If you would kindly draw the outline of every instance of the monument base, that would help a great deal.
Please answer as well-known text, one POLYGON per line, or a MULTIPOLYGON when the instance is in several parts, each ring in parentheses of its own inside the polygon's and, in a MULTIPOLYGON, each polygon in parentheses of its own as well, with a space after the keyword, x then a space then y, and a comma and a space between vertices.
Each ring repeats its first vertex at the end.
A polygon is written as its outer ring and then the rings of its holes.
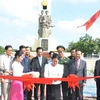
POLYGON ((37 47, 42 47, 44 49, 42 50, 48 52, 51 51, 56 51, 57 44, 58 43, 53 40, 49 38, 38 38, 40 39, 35 39, 32 49, 35 50, 36 50, 37 47))

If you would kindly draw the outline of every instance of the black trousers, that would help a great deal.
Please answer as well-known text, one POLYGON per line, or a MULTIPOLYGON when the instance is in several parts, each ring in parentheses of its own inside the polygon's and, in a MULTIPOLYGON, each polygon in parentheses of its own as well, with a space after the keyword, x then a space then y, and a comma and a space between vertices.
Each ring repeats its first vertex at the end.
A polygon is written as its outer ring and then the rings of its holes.
POLYGON ((24 100, 31 100, 32 96, 32 90, 28 91, 26 88, 24 91, 24 100))
POLYGON ((29 92, 28 90, 28 95, 27 100, 33 100, 31 99, 32 97, 32 90, 30 90, 29 92))
POLYGON ((68 82, 62 82, 62 88, 63 100, 68 100, 68 82))
POLYGON ((97 100, 100 100, 100 80, 96 81, 97 93, 97 100))
POLYGON ((28 100, 27 95, 28 97, 28 90, 26 88, 24 91, 24 100, 28 100))
POLYGON ((44 93, 45 85, 43 84, 35 84, 34 93, 34 99, 37 100, 38 100, 38 91, 40 85, 40 100, 44 100, 44 93))
POLYGON ((61 98, 60 85, 61 84, 55 84, 57 85, 53 84, 55 85, 47 85, 46 88, 46 100, 60 100, 61 98))
POLYGON ((84 86, 80 85, 80 89, 76 87, 74 91, 71 87, 70 91, 71 95, 69 100, 83 100, 83 87, 84 86))

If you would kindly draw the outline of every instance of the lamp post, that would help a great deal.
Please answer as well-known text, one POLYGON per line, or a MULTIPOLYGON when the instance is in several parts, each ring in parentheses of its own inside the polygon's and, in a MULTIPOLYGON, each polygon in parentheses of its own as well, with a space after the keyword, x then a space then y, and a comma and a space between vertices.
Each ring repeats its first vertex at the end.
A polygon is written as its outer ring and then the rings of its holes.
POLYGON ((42 3, 43 10, 46 10, 47 8, 48 3, 47 0, 42 0, 41 5, 42 3))

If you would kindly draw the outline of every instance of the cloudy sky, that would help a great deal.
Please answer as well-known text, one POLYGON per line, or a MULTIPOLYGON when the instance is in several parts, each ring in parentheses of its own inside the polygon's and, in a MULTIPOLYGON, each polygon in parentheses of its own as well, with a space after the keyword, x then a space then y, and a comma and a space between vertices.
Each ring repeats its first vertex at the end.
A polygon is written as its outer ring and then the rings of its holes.
MULTIPOLYGON (((100 37, 100 18, 96 21, 88 31, 85 30, 85 27, 79 28, 76 27, 83 24, 92 16, 92 15, 100 9, 100 0, 52 0, 51 9, 52 20, 52 24, 56 26, 52 29, 52 31, 51 38, 56 42, 57 40, 58 45, 63 45, 66 47, 67 47, 69 42, 78 40, 80 36, 84 36, 86 33, 94 37, 94 38, 99 37, 100 37)), ((38 22, 37 23, 38 19, 39 7, 38 0, 0 0, 0 45, 3 46, 8 45, 6 44, 11 44, 14 48, 18 48, 18 46, 22 44, 32 46, 34 42, 35 38, 37 38, 38 22)))

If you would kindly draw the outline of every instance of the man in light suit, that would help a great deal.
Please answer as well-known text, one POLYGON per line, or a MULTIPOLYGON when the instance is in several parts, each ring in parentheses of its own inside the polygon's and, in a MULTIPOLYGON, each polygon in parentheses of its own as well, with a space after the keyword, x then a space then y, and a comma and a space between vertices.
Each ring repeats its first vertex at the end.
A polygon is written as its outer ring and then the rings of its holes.
MULTIPOLYGON (((47 65, 47 61, 48 62, 46 58, 42 56, 43 52, 43 48, 41 47, 37 47, 36 51, 37 55, 37 56, 33 58, 31 63, 32 65, 32 71, 36 71, 40 73, 40 78, 44 77, 44 68, 46 63, 47 65)), ((38 91, 40 85, 40 100, 44 100, 44 93, 45 85, 43 84, 35 84, 36 87, 34 89, 34 99, 37 100, 38 100, 38 91)))
MULTIPOLYGON (((94 75, 95 76, 100 76, 100 60, 97 60, 95 64, 94 75)), ((95 78, 97 90, 97 100, 100 100, 100 78, 96 79, 95 78)))
MULTIPOLYGON (((11 66, 13 61, 12 50, 12 46, 11 45, 7 45, 6 47, 5 45, 5 54, 0 56, 0 69, 3 75, 11 75, 12 73, 11 66)), ((9 100, 9 96, 10 86, 10 81, 6 79, 1 79, 1 100, 9 100)))
MULTIPOLYGON (((87 74, 86 62, 85 61, 81 59, 82 52, 80 50, 76 50, 76 55, 75 59, 72 59, 69 64, 69 74, 74 74, 78 76, 79 77, 85 77, 87 74)), ((76 88, 76 89, 74 92, 73 89, 69 89, 71 90, 71 95, 72 95, 70 99, 71 100, 83 100, 83 87, 85 86, 86 82, 86 80, 82 80, 84 81, 79 81, 79 83, 80 89, 76 88)))

